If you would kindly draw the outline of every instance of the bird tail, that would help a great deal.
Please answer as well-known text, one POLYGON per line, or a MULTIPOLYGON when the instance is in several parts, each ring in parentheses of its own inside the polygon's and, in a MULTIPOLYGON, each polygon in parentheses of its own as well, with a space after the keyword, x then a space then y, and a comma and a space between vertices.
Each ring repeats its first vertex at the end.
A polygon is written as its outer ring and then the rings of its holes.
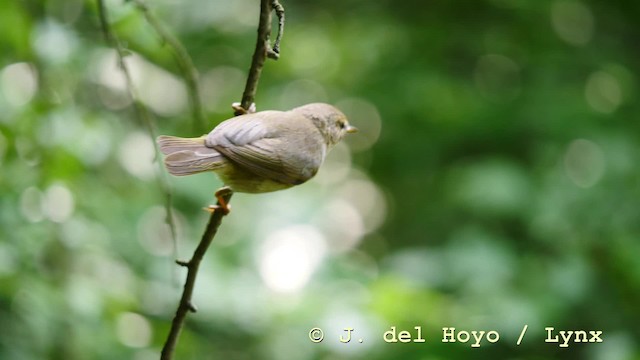
POLYGON ((164 162, 166 168, 172 175, 181 176, 194 174, 214 170, 225 165, 225 160, 223 156, 214 149, 205 146, 205 137, 195 138, 184 138, 169 136, 161 136, 156 139, 160 149, 166 156, 164 162))
POLYGON ((193 138, 184 138, 178 137, 161 135, 156 139, 161 151, 166 155, 169 155, 175 152, 185 150, 197 150, 205 146, 205 137, 193 138))

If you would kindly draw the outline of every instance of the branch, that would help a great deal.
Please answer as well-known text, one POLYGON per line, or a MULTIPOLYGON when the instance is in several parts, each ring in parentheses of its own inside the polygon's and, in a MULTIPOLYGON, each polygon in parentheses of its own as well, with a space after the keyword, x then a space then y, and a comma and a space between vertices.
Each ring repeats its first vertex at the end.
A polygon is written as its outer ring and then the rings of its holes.
MULTIPOLYGON (((123 73, 127 85, 126 87, 132 100, 135 110, 138 116, 142 121, 151 139, 155 145, 156 131, 152 117, 146 106, 142 103, 134 85, 130 71, 125 61, 125 57, 129 54, 123 47, 118 38, 111 30, 106 8, 103 0, 97 0, 98 6, 98 13, 101 27, 107 43, 111 47, 116 51, 119 66, 123 73)), ((170 187, 160 161, 157 161, 161 175, 158 178, 158 183, 163 192, 166 194, 165 207, 166 216, 165 221, 169 228, 174 246, 177 246, 177 233, 172 210, 172 195, 170 187)), ((154 145, 155 158, 160 159, 158 148, 154 145)))
MULTIPOLYGON (((258 81, 265 61, 269 53, 278 53, 278 48, 284 24, 284 10, 277 0, 261 0, 260 20, 258 30, 258 38, 240 108, 236 109, 235 116, 245 113, 245 109, 250 109, 254 102, 258 81), (276 10, 280 23, 276 46, 271 50, 269 40, 271 29, 271 19, 272 5, 276 10)), ((221 223, 222 219, 227 213, 223 211, 214 211, 211 215, 208 223, 200 242, 189 261, 176 261, 179 265, 187 267, 188 271, 181 299, 175 314, 170 331, 163 347, 160 360, 172 360, 179 336, 188 312, 195 312, 196 308, 192 302, 192 296, 199 266, 221 223)), ((228 204, 233 193, 230 188, 225 187, 215 192, 218 199, 217 207, 224 207, 228 204)), ((134 0, 137 4, 139 0, 134 0)))
MULTIPOLYGON (((186 262, 182 261, 176 261, 179 265, 187 267, 188 270, 187 277, 180 302, 173 320, 171 328, 161 353, 161 360, 168 360, 172 359, 179 336, 188 312, 197 312, 196 306, 192 304, 192 297, 199 266, 221 223, 222 219, 226 214, 224 211, 214 211, 211 215, 209 221, 200 241, 192 256, 191 260, 186 262)), ((216 192, 218 199, 217 207, 226 206, 229 202, 233 193, 230 188, 224 187, 216 192)))
POLYGON ((173 53, 185 79, 195 122, 198 130, 204 129, 205 122, 198 83, 198 74, 196 69, 190 56, 180 41, 167 30, 146 4, 143 0, 128 0, 133 2, 137 8, 141 11, 147 21, 157 33, 161 40, 172 48, 173 53))
POLYGON ((249 110, 254 102, 259 79, 267 56, 275 60, 279 57, 279 45, 284 27, 284 9, 277 0, 261 0, 261 7, 257 41, 245 88, 240 105, 240 108, 235 111, 235 115, 241 115, 249 110), (272 11, 272 6, 275 7, 280 24, 276 42, 277 47, 271 48, 270 42, 272 11))

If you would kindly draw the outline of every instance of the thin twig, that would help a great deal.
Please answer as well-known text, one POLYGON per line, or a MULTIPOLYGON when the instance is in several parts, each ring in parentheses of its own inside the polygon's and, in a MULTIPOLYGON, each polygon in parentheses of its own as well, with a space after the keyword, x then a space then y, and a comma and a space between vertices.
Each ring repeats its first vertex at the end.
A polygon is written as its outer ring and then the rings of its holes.
POLYGON ((182 44, 161 22, 150 9, 143 0, 131 0, 141 12, 147 21, 155 31, 163 42, 169 45, 172 49, 177 62, 183 74, 186 83, 190 101, 192 108, 194 120, 198 131, 202 131, 205 125, 205 118, 204 118, 198 82, 198 73, 190 56, 182 44))
MULTIPOLYGON (((152 117, 146 106, 141 101, 133 82, 130 71, 125 61, 125 57, 129 55, 127 51, 122 46, 117 36, 112 32, 108 18, 106 7, 103 0, 97 0, 99 17, 102 30, 108 45, 116 51, 119 66, 125 78, 127 90, 132 100, 136 112, 146 128, 149 136, 154 144, 157 133, 155 127, 152 117)), ((160 161, 157 161, 160 175, 158 179, 159 186, 166 195, 165 208, 166 215, 165 222, 169 227, 174 247, 177 247, 177 234, 172 207, 172 195, 170 187, 160 161)), ((158 147, 154 145, 155 155, 156 160, 160 159, 158 147)))
MULTIPOLYGON (((175 314, 170 331, 163 347, 160 360, 172 360, 179 336, 187 315, 189 311, 195 312, 196 308, 192 302, 192 296, 199 266, 206 251, 214 237, 225 213, 221 211, 213 211, 201 240, 190 261, 177 261, 178 265, 187 267, 188 272, 181 299, 175 314)), ((243 114, 242 109, 250 109, 254 102, 258 81, 268 53, 270 49, 269 40, 271 29, 271 21, 272 3, 278 3, 274 0, 261 0, 261 8, 257 42, 241 104, 241 109, 236 110, 236 115, 243 114)), ((228 205, 233 192, 228 188, 223 188, 216 193, 218 199, 218 206, 222 206, 221 200, 228 205)), ((280 7, 283 16, 283 8, 280 7)), ((283 25, 283 17, 281 22, 283 25)))
POLYGON ((278 18, 278 30, 275 42, 274 43, 272 51, 275 55, 274 59, 278 60, 280 53, 280 44, 284 31, 285 18, 285 14, 284 7, 276 0, 272 0, 271 6, 275 11, 276 15, 278 18))
MULTIPOLYGON (((188 312, 197 312, 196 306, 192 303, 192 296, 200 263, 203 258, 215 235, 225 213, 224 211, 214 211, 211 215, 209 221, 200 241, 190 261, 176 261, 177 264, 186 267, 188 270, 187 277, 180 302, 173 320, 171 328, 161 353, 161 360, 168 360, 172 359, 175 351, 176 344, 188 312)), ((216 195, 220 197, 226 205, 228 204, 233 193, 228 186, 216 191, 216 195)), ((220 200, 217 202, 218 207, 223 206, 220 200)))

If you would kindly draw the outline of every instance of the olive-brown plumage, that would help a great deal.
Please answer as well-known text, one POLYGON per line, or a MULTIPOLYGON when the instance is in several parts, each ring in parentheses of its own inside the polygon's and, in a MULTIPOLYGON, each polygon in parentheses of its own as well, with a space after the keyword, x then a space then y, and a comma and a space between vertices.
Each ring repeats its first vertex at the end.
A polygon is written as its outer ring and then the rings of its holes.
POLYGON ((344 114, 331 105, 320 103, 312 103, 285 112, 279 111, 266 111, 238 116, 222 122, 207 135, 197 138, 182 138, 170 136, 160 136, 157 140, 161 150, 166 156, 164 162, 169 172, 174 175, 182 176, 208 171, 215 171, 223 182, 237 192, 258 193, 280 190, 304 183, 315 175, 323 162, 328 151, 348 133, 357 131, 354 127, 350 126, 344 114))

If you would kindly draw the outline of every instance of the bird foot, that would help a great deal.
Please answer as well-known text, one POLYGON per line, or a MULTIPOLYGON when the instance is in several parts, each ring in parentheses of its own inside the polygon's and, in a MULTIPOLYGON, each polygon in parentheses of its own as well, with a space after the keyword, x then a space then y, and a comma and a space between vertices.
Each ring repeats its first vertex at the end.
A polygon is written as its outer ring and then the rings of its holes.
POLYGON ((212 214, 216 211, 222 211, 223 215, 229 215, 231 208, 224 198, 224 196, 229 194, 228 193, 232 190, 228 187, 224 187, 215 192, 215 196, 217 200, 217 205, 211 205, 202 209, 212 214))
POLYGON ((235 102, 231 105, 234 112, 235 116, 247 114, 251 114, 256 112, 256 106, 254 102, 250 105, 249 109, 244 109, 242 106, 240 102, 235 102))

